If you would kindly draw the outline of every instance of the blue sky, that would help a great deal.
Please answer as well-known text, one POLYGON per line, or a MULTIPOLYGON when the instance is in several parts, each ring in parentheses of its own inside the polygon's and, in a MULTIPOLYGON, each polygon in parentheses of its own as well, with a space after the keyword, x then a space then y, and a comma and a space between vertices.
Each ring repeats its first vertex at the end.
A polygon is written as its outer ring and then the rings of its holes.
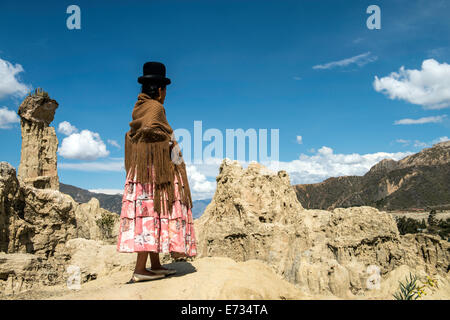
MULTIPOLYGON (((449 137, 450 80, 449 76, 450 50, 450 3, 446 1, 362 1, 127 1, 1 1, 0 8, 0 84, 0 159, 18 167, 20 160, 20 125, 10 112, 17 110, 26 89, 42 87, 60 104, 52 124, 56 128, 67 120, 77 131, 57 130, 59 142, 58 171, 61 182, 92 190, 121 190, 126 176, 120 166, 123 161, 123 140, 139 90, 137 79, 146 60, 165 62, 172 84, 168 88, 165 106, 169 122, 173 128, 193 129, 194 121, 202 121, 203 129, 279 129, 279 151, 281 167, 289 172, 293 183, 308 183, 321 181, 329 176, 363 174, 376 162, 387 157, 399 159, 449 137), (377 4, 381 10, 381 30, 369 30, 366 25, 368 5, 377 4), (77 4, 81 10, 81 30, 67 30, 67 6, 77 4), (76 143, 82 132, 92 143, 90 157, 73 151, 71 143, 76 143), (60 153, 64 138, 66 142, 65 152, 60 153)), ((219 160, 210 165, 188 165, 189 177, 197 199, 211 197, 219 160)))

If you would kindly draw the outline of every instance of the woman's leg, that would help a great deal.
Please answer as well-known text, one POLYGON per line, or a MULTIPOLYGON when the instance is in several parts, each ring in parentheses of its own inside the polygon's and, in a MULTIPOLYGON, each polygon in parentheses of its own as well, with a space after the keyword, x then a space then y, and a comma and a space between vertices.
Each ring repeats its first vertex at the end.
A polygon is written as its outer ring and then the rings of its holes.
POLYGON ((159 253, 157 252, 150 252, 149 255, 150 255, 151 265, 151 269, 160 269, 162 268, 159 257, 159 253))
POLYGON ((137 259, 135 268, 134 272, 138 274, 149 275, 154 275, 154 273, 146 269, 146 265, 147 259, 149 252, 138 252, 137 255, 137 259))

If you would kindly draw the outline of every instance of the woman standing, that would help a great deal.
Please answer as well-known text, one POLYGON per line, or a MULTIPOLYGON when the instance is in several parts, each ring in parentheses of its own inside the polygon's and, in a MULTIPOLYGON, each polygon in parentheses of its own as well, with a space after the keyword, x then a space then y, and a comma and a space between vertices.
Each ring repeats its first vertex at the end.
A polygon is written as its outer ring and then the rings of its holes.
POLYGON ((173 131, 166 119, 166 114, 163 106, 166 94, 166 86, 172 82, 166 76, 166 70, 164 64, 157 62, 146 62, 143 68, 143 76, 139 77, 138 81, 142 86, 142 90, 132 112, 132 120, 130 124, 130 129, 125 136, 125 168, 127 173, 123 196, 117 250, 121 252, 137 252, 137 260, 132 282, 158 279, 171 274, 175 274, 175 270, 162 267, 159 258, 159 253, 171 253, 173 258, 192 256, 196 256, 196 242, 193 224, 191 196, 184 162, 178 145, 174 137, 173 131), (147 256, 150 255, 151 269, 146 269, 147 256))

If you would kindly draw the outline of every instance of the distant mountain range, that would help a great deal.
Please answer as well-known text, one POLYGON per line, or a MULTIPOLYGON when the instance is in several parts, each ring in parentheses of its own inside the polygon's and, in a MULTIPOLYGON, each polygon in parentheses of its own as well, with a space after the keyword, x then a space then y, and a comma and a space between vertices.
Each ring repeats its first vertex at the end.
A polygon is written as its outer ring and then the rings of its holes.
MULTIPOLYGON (((121 210, 122 200, 122 194, 117 194, 113 195, 101 193, 97 193, 70 185, 62 183, 60 183, 60 191, 71 196, 74 200, 80 203, 85 203, 89 201, 93 197, 98 199, 101 207, 107 210, 115 213, 120 214, 121 210)), ((193 206, 192 210, 194 219, 200 217, 204 211, 206 207, 211 201, 211 199, 207 199, 205 200, 197 200, 193 201, 193 206)))
POLYGON ((450 141, 435 144, 435 145, 398 161, 387 159, 381 161, 375 165, 363 176, 351 176, 333 177, 319 183, 294 185, 297 196, 304 208, 313 209, 331 209, 339 207, 346 207, 368 205, 384 210, 446 209, 450 209, 450 141))
POLYGON ((87 190, 70 185, 66 184, 60 182, 60 192, 70 195, 74 200, 80 203, 85 203, 89 201, 93 197, 98 199, 101 207, 111 212, 114 212, 120 214, 121 210, 122 200, 122 195, 118 194, 110 195, 111 194, 97 193, 91 192, 87 190))

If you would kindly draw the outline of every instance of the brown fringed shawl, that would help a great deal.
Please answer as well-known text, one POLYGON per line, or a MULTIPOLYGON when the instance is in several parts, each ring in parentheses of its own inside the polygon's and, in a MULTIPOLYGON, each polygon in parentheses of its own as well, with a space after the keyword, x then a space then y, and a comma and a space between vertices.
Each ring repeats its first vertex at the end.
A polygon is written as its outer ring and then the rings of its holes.
POLYGON ((178 180, 178 190, 181 197, 182 201, 188 208, 192 208, 192 201, 184 161, 178 164, 174 163, 171 158, 172 148, 178 144, 173 137, 173 131, 166 119, 165 109, 159 101, 150 98, 147 94, 142 93, 138 95, 138 99, 132 112, 132 120, 130 123, 130 129, 125 136, 125 171, 133 178, 136 174, 136 181, 143 183, 154 183, 154 207, 156 212, 161 216, 161 212, 171 212, 173 203, 175 199, 174 178, 176 176, 178 180), (154 177, 152 177, 151 172, 152 164, 154 168, 154 177), (167 202, 167 208, 164 206, 167 202))

